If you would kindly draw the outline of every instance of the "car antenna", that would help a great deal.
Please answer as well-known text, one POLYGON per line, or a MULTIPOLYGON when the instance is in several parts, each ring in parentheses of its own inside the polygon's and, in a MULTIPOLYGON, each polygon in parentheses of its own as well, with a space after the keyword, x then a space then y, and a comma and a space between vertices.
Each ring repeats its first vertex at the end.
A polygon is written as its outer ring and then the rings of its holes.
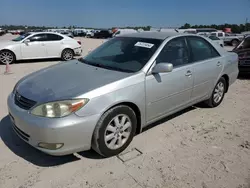
POLYGON ((180 32, 176 29, 174 30, 178 33, 180 32))

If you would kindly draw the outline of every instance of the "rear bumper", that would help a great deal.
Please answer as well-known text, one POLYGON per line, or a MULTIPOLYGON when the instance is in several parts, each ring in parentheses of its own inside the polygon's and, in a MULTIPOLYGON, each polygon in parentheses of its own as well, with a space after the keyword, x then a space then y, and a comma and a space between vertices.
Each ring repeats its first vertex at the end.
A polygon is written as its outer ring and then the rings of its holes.
POLYGON ((79 48, 75 48, 74 50, 74 54, 78 56, 82 54, 82 50, 80 46, 79 48))

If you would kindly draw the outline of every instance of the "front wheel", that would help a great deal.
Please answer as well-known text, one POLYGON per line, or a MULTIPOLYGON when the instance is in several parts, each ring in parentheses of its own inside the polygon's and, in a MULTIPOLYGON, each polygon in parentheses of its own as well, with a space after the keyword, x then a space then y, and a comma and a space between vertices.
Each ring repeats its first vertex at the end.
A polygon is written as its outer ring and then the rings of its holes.
POLYGON ((237 40, 232 40, 231 44, 232 44, 233 47, 236 47, 238 45, 239 41, 237 40))
POLYGON ((74 56, 74 53, 72 49, 64 49, 61 56, 62 60, 67 61, 72 60, 74 56))
POLYGON ((209 107, 215 107, 219 106, 223 99, 226 91, 226 82, 224 78, 222 76, 217 83, 209 100, 205 102, 207 103, 209 107))
POLYGON ((104 113, 98 122, 93 134, 92 143, 92 147, 96 152, 105 157, 110 157, 116 155, 125 150, 132 140, 134 136, 136 131, 137 121, 135 113, 131 108, 127 106, 121 105, 122 106, 117 106, 111 109, 104 113))
POLYGON ((15 56, 12 52, 7 50, 2 50, 4 51, 0 51, 0 62, 4 64, 10 64, 14 62, 15 60, 15 56))

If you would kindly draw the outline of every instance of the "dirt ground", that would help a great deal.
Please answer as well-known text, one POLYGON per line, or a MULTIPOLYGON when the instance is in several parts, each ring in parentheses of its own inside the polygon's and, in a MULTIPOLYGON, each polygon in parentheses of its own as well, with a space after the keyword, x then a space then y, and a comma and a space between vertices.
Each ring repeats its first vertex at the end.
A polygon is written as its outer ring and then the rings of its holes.
MULTIPOLYGON (((59 62, 59 60, 25 61, 11 65, 12 75, 2 75, 6 66, 0 65, 0 184, 0 188, 98 188, 104 187, 109 188, 145 188, 187 188, 250 188, 250 81, 249 76, 240 77, 231 87, 224 100, 220 106, 214 109, 206 108, 200 105, 194 106, 150 126, 142 133, 135 137, 128 149, 121 156, 104 159, 92 151, 82 152, 77 154, 61 157, 53 157, 42 153, 26 144, 13 133, 7 110, 6 99, 17 81, 22 77, 32 72, 59 62)), ((101 44, 103 40, 87 39, 81 38, 84 54, 101 44)), ((11 34, 0 38, 0 42, 12 38, 11 34)))

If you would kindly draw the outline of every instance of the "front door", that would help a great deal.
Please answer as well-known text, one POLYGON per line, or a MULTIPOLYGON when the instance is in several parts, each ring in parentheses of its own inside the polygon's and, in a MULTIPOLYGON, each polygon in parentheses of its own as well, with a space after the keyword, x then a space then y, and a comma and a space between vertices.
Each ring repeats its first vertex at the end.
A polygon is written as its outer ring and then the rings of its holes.
POLYGON ((174 68, 172 72, 166 73, 153 74, 146 76, 146 114, 147 123, 149 123, 155 119, 159 118, 176 110, 183 108, 189 104, 192 91, 193 87, 193 69, 191 64, 189 64, 189 53, 185 37, 180 37, 170 40, 164 47, 159 55, 156 59, 156 63, 172 63, 174 68))
POLYGON ((31 40, 27 44, 23 42, 21 45, 21 49, 22 59, 30 59, 43 58, 47 57, 47 53, 46 51, 45 44, 44 44, 46 36, 43 34, 36 34, 26 39, 31 40))
POLYGON ((204 39, 200 37, 192 36, 188 36, 187 39, 189 45, 191 50, 192 54, 191 62, 193 63, 193 69, 194 85, 192 94, 191 99, 193 101, 199 101, 203 99, 208 97, 213 89, 216 83, 219 78, 221 72, 222 72, 224 61, 223 59, 217 51, 209 42, 204 39))

